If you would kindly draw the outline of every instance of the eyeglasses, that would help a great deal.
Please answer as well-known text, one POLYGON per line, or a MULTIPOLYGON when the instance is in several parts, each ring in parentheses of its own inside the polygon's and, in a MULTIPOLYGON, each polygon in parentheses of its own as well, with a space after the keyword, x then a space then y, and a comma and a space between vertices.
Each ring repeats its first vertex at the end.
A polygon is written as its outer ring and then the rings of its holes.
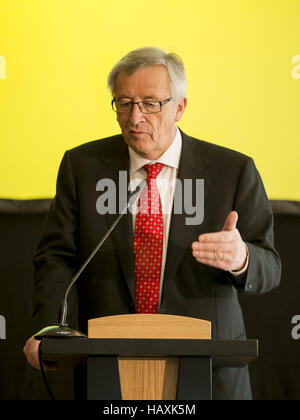
POLYGON ((115 112, 122 113, 131 113, 131 112, 133 108, 134 104, 137 104, 141 112, 145 114, 151 114, 158 113, 162 111, 162 106, 169 102, 174 98, 171 97, 167 99, 162 101, 142 101, 136 102, 130 101, 127 99, 123 99, 117 100, 114 98, 111 102, 112 108, 115 112))

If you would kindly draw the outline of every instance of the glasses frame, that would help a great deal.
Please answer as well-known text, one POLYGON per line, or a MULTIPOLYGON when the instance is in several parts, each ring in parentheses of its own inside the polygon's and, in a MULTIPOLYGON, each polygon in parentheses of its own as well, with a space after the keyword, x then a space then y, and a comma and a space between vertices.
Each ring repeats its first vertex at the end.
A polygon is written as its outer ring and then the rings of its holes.
POLYGON ((153 100, 147 102, 154 102, 159 104, 160 105, 160 109, 159 111, 151 112, 146 112, 142 111, 140 104, 148 101, 129 102, 131 103, 131 107, 130 110, 125 112, 125 111, 122 112, 115 109, 114 108, 114 103, 116 103, 116 98, 113 98, 112 102, 111 100, 111 104, 113 111, 122 114, 130 114, 132 111, 133 107, 135 104, 138 105, 140 112, 142 112, 144 114, 153 114, 160 113, 162 110, 162 106, 171 101, 172 99, 173 101, 173 97, 171 97, 169 98, 161 101, 157 101, 153 100))

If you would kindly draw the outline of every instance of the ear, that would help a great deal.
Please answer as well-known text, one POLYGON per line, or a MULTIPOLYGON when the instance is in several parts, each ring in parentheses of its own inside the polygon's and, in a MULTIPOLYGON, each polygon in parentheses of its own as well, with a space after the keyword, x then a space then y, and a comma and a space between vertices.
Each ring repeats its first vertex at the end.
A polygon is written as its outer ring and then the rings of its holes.
POLYGON ((180 120, 184 112, 187 105, 187 99, 185 96, 178 101, 177 106, 175 117, 175 122, 181 121, 180 120))

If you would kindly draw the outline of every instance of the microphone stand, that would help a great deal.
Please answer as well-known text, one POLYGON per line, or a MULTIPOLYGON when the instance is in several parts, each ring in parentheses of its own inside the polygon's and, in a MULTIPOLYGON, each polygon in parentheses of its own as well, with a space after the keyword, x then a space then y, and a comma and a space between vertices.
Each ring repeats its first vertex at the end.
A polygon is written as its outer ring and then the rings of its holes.
POLYGON ((36 340, 40 340, 44 338, 88 338, 85 334, 71 327, 69 327, 66 321, 67 317, 67 298, 70 291, 72 287, 86 267, 101 247, 107 238, 111 233, 117 225, 130 206, 132 206, 137 199, 140 194, 134 197, 137 192, 145 187, 146 183, 146 180, 142 180, 135 190, 130 194, 129 199, 127 204, 123 210, 108 230, 84 263, 72 279, 69 284, 66 290, 62 304, 61 314, 59 323, 44 328, 34 335, 36 340))

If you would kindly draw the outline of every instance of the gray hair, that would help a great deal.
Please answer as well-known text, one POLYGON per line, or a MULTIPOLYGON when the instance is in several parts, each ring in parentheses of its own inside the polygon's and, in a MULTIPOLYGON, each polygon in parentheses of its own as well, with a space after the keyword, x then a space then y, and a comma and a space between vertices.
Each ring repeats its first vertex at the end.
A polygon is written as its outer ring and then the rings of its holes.
POLYGON ((107 81, 108 86, 110 89, 113 97, 115 94, 115 85, 117 77, 120 73, 124 73, 130 75, 136 71, 144 67, 151 66, 162 65, 166 66, 170 80, 171 93, 174 99, 180 99, 186 95, 186 77, 183 63, 180 57, 174 53, 167 54, 166 52, 160 49, 152 47, 146 47, 131 51, 120 60, 113 68, 109 74, 107 81))

